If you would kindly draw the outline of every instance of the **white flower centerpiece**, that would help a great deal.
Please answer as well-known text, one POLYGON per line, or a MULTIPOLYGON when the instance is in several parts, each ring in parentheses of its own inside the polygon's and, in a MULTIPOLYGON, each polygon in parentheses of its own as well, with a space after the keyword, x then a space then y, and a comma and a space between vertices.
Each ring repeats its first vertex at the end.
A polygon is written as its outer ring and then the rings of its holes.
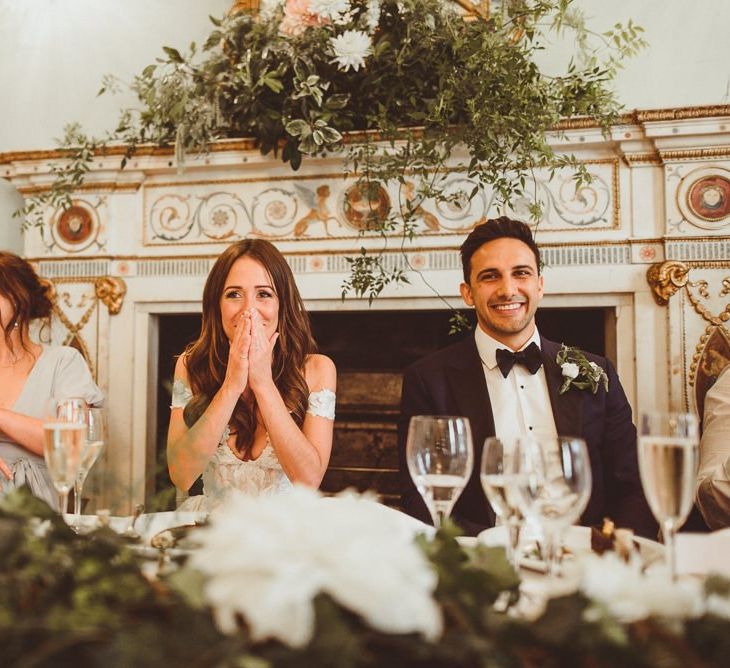
POLYGON ((211 516, 210 525, 197 531, 192 538, 202 545, 191 556, 188 565, 205 576, 204 596, 213 610, 220 630, 231 635, 239 630, 238 615, 243 617, 254 641, 276 639, 292 647, 303 647, 311 640, 315 628, 314 598, 325 593, 343 607, 357 614, 374 629, 388 633, 419 633, 430 641, 438 638, 442 629, 441 611, 433 596, 438 579, 427 558, 414 542, 413 524, 407 518, 378 504, 370 497, 344 493, 335 498, 323 498, 317 492, 296 486, 291 492, 275 496, 255 497, 235 494, 211 516))

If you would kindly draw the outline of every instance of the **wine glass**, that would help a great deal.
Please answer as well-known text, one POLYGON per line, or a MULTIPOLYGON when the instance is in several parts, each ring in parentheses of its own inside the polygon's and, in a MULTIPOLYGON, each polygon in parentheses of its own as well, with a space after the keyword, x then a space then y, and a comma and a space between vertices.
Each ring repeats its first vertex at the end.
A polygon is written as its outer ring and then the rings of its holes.
POLYGON ((485 441, 481 459, 480 478, 485 493, 495 513, 505 525, 508 533, 507 541, 505 547, 508 560, 516 570, 518 566, 517 550, 523 516, 520 508, 518 491, 517 486, 520 473, 520 458, 516 456, 516 444, 514 440, 505 441, 497 437, 489 437, 485 441))
POLYGON ((54 485, 59 495, 60 512, 65 514, 68 504, 68 494, 75 481, 86 438, 86 417, 87 409, 85 401, 79 398, 63 399, 52 398, 47 403, 43 422, 44 440, 44 453, 45 461, 54 485))
POLYGON ((558 550, 564 530, 579 519, 589 500, 592 484, 592 477, 587 446, 584 440, 576 437, 551 436, 516 440, 516 455, 520 460, 521 474, 517 479, 516 486, 519 492, 519 502, 526 518, 538 527, 542 535, 543 556, 548 566, 548 574, 553 578, 559 574, 558 550))
POLYGON ((454 504, 467 482, 472 471, 474 454, 469 420, 465 417, 443 416, 413 416, 410 421, 407 439, 406 456, 409 472, 419 492, 424 499, 433 519, 435 528, 440 528, 444 518, 449 514, 454 504))
POLYGON ((86 415, 86 441, 82 452, 74 485, 74 504, 75 528, 78 530, 81 516, 81 503, 83 486, 89 472, 98 458, 103 448, 105 441, 105 418, 103 409, 98 407, 88 407, 86 415))
POLYGON ((674 544, 676 531, 684 524, 692 507, 694 488, 699 456, 699 428, 697 416, 688 413, 655 411, 642 413, 640 418, 638 446, 640 474, 645 495, 655 518, 660 524, 667 555, 670 576, 672 580, 676 580, 676 558, 674 544))

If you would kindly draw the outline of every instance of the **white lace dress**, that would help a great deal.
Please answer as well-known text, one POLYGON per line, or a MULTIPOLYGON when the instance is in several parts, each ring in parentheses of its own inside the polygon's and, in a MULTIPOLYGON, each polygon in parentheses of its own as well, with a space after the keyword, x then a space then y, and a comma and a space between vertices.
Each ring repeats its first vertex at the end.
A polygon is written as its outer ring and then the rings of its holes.
MULTIPOLYGON (((267 435, 267 444, 259 457, 254 460, 242 461, 234 455, 227 442, 231 432, 227 425, 218 446, 203 472, 203 494, 190 497, 180 505, 179 510, 209 512, 222 503, 232 489, 256 496, 274 494, 290 489, 292 485, 284 472, 267 435)), ((335 393, 327 388, 309 394, 307 413, 333 420, 335 416, 335 393)), ((174 382, 171 408, 184 408, 192 397, 192 392, 182 381, 178 380, 174 382)))

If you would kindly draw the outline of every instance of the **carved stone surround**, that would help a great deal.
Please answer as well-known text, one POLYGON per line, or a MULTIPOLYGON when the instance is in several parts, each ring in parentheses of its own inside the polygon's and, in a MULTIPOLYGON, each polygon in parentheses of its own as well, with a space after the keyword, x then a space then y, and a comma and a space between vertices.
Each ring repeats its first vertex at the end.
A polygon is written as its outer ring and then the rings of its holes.
MULTIPOLYGON (((261 157, 245 140, 218 143, 206 157, 188 158, 184 173, 176 172, 171 153, 160 149, 143 150, 121 172, 117 154, 98 158, 71 211, 48 211, 43 236, 34 230, 25 236, 25 253, 57 288, 58 315, 51 330, 54 343, 74 340, 87 356, 108 398, 112 434, 105 464, 123 484, 129 503, 144 496, 143 480, 152 467, 154 423, 157 318, 161 313, 198 312, 203 283, 213 260, 227 243, 249 235, 272 239, 289 260, 309 309, 366 309, 367 303, 352 299, 340 301, 341 284, 348 271, 347 257, 357 253, 361 245, 380 250, 381 239, 360 235, 363 207, 386 207, 411 194, 410 187, 382 191, 372 203, 363 200, 337 158, 308 161, 297 174, 274 160, 261 157)), ((696 409, 719 369, 730 360, 729 306, 730 272, 730 107, 709 108, 639 111, 626 114, 607 139, 597 128, 579 121, 566 122, 552 140, 558 150, 574 153, 595 177, 592 184, 575 193, 568 173, 549 181, 539 174, 531 192, 545 202, 545 216, 536 231, 545 259, 546 306, 605 306, 616 310, 616 364, 634 410, 668 407, 696 409)), ((418 238, 401 253, 397 238, 384 250, 387 264, 418 269, 431 286, 458 306, 459 262, 457 246, 479 219, 498 214, 491 193, 485 191, 472 200, 449 206, 423 203, 418 238)), ((61 157, 50 152, 0 154, 0 174, 26 195, 44 188, 51 181, 49 165, 61 157)), ((372 307, 383 309, 441 308, 441 302, 416 274, 410 285, 388 290, 372 307)), ((447 175, 451 189, 470 191, 471 186, 457 170, 447 175)), ((505 213, 525 218, 529 201, 524 200, 505 213)), ((107 500, 119 495, 119 490, 104 489, 107 500)))

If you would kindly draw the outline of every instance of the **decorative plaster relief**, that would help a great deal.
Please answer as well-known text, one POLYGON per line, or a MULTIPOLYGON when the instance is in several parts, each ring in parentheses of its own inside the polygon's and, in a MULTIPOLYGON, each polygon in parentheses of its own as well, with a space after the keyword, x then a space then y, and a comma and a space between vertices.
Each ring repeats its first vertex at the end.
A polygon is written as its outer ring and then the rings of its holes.
POLYGON ((724 169, 712 167, 693 170, 682 179, 677 190, 677 205, 684 218, 695 226, 708 230, 718 230, 729 225, 730 214, 730 171, 724 169))
MULTIPOLYGON (((307 238, 313 240, 356 238, 371 227, 373 221, 384 221, 400 201, 414 206, 419 234, 463 235, 482 219, 498 215, 494 192, 480 191, 470 200, 475 183, 461 174, 456 172, 446 175, 446 202, 427 200, 417 203, 418 184, 413 179, 387 189, 375 183, 367 194, 351 179, 344 179, 341 174, 325 174, 187 183, 148 183, 144 185, 144 222, 143 237, 145 246, 189 245, 228 242, 251 236, 276 240, 307 238)), ((528 218, 528 206, 536 199, 543 202, 545 214, 540 223, 546 231, 587 229, 610 229, 618 227, 618 159, 590 163, 591 183, 576 189, 572 171, 565 169, 549 180, 546 173, 535 180, 532 196, 527 195, 516 202, 510 212, 517 217, 528 218)))
POLYGON ((667 305, 671 297, 679 292, 680 296, 678 315, 671 340, 679 341, 681 348, 680 358, 689 364, 683 383, 684 399, 693 396, 699 414, 703 412, 705 394, 724 367, 730 363, 730 331, 727 326, 730 321, 730 262, 704 263, 685 263, 674 261, 667 261, 661 264, 652 265, 647 272, 647 279, 659 305, 667 305))
POLYGON ((74 347, 83 355, 96 379, 98 374, 99 320, 99 305, 103 304, 111 315, 117 315, 121 309, 126 291, 126 286, 122 278, 104 276, 93 279, 73 278, 43 279, 52 286, 51 294, 54 318, 51 327, 51 340, 61 345, 68 345, 74 347))
POLYGON ((97 197, 95 204, 88 200, 74 199, 71 206, 65 209, 60 207, 53 212, 48 223, 50 234, 44 235, 43 242, 48 251, 59 250, 63 252, 72 254, 84 251, 103 251, 106 245, 105 228, 101 221, 100 209, 105 205, 105 197, 97 197))
POLYGON ((666 235, 696 235, 700 229, 705 234, 726 234, 730 226, 730 171, 719 164, 712 164, 690 169, 688 164, 667 165, 665 173, 667 210, 666 235))

